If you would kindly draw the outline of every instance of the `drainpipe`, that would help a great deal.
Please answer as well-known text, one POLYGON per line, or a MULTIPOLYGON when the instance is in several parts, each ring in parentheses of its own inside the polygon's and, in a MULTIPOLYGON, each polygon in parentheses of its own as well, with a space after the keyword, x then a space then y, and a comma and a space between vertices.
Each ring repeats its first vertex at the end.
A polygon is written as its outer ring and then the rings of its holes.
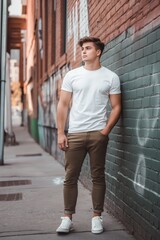
POLYGON ((16 139, 12 129, 12 122, 11 105, 11 95, 10 78, 10 56, 7 52, 6 57, 6 76, 5 93, 5 118, 4 127, 6 136, 5 142, 8 143, 8 138, 12 140, 12 141, 10 142, 14 145, 15 145, 15 141, 13 141, 12 138, 16 139))
POLYGON ((7 29, 7 4, 8 4, 6 0, 1 0, 0 3, 0 15, 1 13, 0 19, 1 17, 0 24, 0 165, 3 165, 4 163, 4 129, 5 103, 5 91, 6 73, 6 47, 7 29))
MULTIPOLYGON (((24 83, 26 80, 26 30, 21 30, 22 36, 21 42, 23 43, 23 85, 24 83)), ((22 89, 22 96, 21 98, 23 106, 22 108, 22 112, 21 116, 22 116, 21 126, 24 126, 24 112, 25 108, 24 97, 24 86, 22 86, 21 91, 22 89)))

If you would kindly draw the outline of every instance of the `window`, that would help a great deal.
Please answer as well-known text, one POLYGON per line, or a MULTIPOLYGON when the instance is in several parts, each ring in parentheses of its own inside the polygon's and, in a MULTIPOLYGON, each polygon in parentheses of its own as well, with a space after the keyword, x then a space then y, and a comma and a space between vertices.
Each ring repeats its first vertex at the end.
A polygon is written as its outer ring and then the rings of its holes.
POLYGON ((53 0, 52 3, 52 37, 51 42, 52 46, 51 59, 51 64, 54 64, 55 63, 56 55, 56 0, 53 0))
POLYGON ((48 64, 48 6, 49 8, 48 0, 43 1, 45 2, 44 7, 45 8, 44 15, 45 13, 44 19, 44 23, 45 29, 44 28, 45 33, 44 31, 45 45, 45 60, 44 58, 45 64, 45 72, 47 72, 48 64))
POLYGON ((66 27, 67 19, 67 0, 61 0, 61 39, 62 37, 61 42, 61 55, 63 55, 66 51, 66 29, 67 25, 66 27))

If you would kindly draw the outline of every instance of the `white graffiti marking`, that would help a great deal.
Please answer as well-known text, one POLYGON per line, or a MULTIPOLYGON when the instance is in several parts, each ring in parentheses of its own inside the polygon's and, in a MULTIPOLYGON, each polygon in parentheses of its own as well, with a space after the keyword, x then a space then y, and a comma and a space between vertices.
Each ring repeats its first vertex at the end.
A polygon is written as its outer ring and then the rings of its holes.
POLYGON ((52 182, 56 185, 62 185, 64 181, 64 178, 60 177, 56 177, 52 179, 52 182))
POLYGON ((149 131, 148 129, 150 128, 149 123, 149 115, 148 110, 144 109, 145 110, 141 110, 138 115, 137 125, 136 130, 138 141, 138 143, 142 146, 143 146, 147 143, 149 135, 149 131), (140 129, 142 129, 140 123, 141 125, 141 121, 144 120, 145 118, 146 126, 146 136, 144 137, 145 136, 140 136, 140 129))
MULTIPOLYGON (((136 133, 139 145, 143 147, 146 145, 150 138, 150 136, 152 132, 157 126, 157 122, 159 117, 160 111, 160 100, 159 95, 160 97, 160 83, 159 74, 156 74, 155 64, 153 67, 153 72, 151 77, 151 81, 152 85, 149 86, 152 87, 152 88, 154 92, 154 96, 151 97, 151 102, 153 98, 153 103, 151 104, 150 102, 150 109, 146 108, 140 110, 138 114, 138 118, 136 126, 136 133), (152 107, 152 112, 151 110, 152 107)), ((133 180, 126 176, 121 172, 118 172, 119 176, 120 175, 127 180, 132 182, 135 190, 138 194, 143 195, 145 191, 151 192, 153 194, 158 197, 160 197, 160 194, 159 194, 151 189, 146 187, 146 172, 147 170, 145 157, 143 153, 139 154, 138 161, 135 172, 134 179, 135 180, 133 180)))
MULTIPOLYGON (((143 189, 153 194, 158 197, 160 197, 160 194, 159 194, 156 192, 150 189, 145 186, 143 186, 143 189)), ((134 181, 130 178, 124 175, 123 173, 119 172, 118 171, 118 175, 122 176, 125 180, 126 179, 134 184, 134 181)), ((138 185, 139 185, 139 184, 138 183, 138 185)))
MULTIPOLYGON (((149 111, 148 109, 143 109, 139 111, 137 123, 136 130, 136 131, 138 139, 140 146, 144 146, 147 142, 149 138, 150 133, 156 126, 157 120, 158 122, 158 117, 154 117, 150 116, 149 111), (145 136, 141 136, 140 134, 140 130, 143 128, 142 123, 143 120, 145 123, 145 127, 146 133, 145 131, 145 136)), ((155 107, 153 107, 154 112, 155 110, 155 115, 157 116, 159 115, 160 107, 160 99, 159 97, 160 93, 160 89, 159 80, 157 76, 157 74, 153 74, 152 77, 151 81, 152 83, 151 87, 156 88, 157 88, 157 94, 155 102, 155 107)), ((153 68, 153 73, 154 71, 154 66, 153 68)))
POLYGON ((81 0, 80 3, 80 38, 85 37, 83 36, 88 36, 89 34, 89 26, 88 11, 87 0, 81 0))
POLYGON ((140 154, 139 157, 138 163, 136 169, 134 180, 134 187, 137 193, 141 194, 142 196, 144 193, 145 184, 146 174, 146 164, 145 159, 143 154, 140 154))
MULTIPOLYGON (((152 74, 152 80, 153 86, 156 90, 157 97, 156 98, 155 106, 154 111, 154 115, 158 117, 155 117, 152 122, 152 128, 155 128, 156 127, 156 123, 157 123, 159 117, 157 116, 159 116, 160 108, 160 96, 159 98, 160 94, 160 77, 159 79, 158 74, 152 74)), ((155 65, 153 65, 153 72, 155 72, 155 65)))
MULTIPOLYGON (((151 87, 153 87, 153 89, 156 89, 156 95, 154 94, 156 98, 153 109, 154 113, 154 115, 150 115, 150 113, 148 109, 143 109, 139 111, 136 129, 137 136, 139 145, 141 146, 145 146, 147 143, 149 139, 149 135, 151 134, 152 130, 156 128, 156 126, 158 119, 160 108, 160 97, 159 99, 160 91, 160 82, 157 76, 159 75, 155 74, 154 75, 155 70, 155 66, 153 66, 153 72, 151 81, 152 83, 151 87), (141 129, 145 129, 145 131, 141 136, 141 129), (142 120, 145 124, 145 128, 143 128, 143 125, 142 120)), ((142 196, 144 193, 145 186, 146 170, 146 165, 145 158, 143 154, 140 154, 135 174, 134 181, 134 187, 137 193, 141 194, 142 196)), ((148 189, 149 191, 153 192, 152 190, 148 189)))
POLYGON ((71 13, 73 13, 73 17, 74 21, 73 23, 74 27, 73 25, 74 37, 74 62, 76 59, 76 48, 78 40, 78 5, 76 0, 75 8, 72 9, 76 9, 71 13))
POLYGON ((79 11, 78 10, 78 2, 76 1, 72 9, 71 10, 69 15, 67 19, 67 41, 69 42, 72 38, 73 36, 74 43, 73 48, 74 46, 74 60, 76 60, 76 52, 79 36, 82 37, 88 35, 89 35, 89 26, 88 13, 88 9, 87 0, 81 0, 80 3, 80 7, 79 11), (79 12, 79 14, 81 15, 78 15, 78 12, 79 12))
POLYGON ((71 11, 67 20, 67 27, 68 25, 67 32, 68 33, 67 35, 68 43, 70 39, 71 40, 72 36, 74 39, 74 61, 76 58, 76 47, 78 40, 78 5, 77 0, 71 11))

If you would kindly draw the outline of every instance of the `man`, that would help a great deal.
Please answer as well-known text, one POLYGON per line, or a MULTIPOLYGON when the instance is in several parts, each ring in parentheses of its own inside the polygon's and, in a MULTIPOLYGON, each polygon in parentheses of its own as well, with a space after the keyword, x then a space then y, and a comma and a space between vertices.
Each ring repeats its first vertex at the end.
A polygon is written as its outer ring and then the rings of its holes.
POLYGON ((61 150, 65 151, 65 168, 66 174, 64 182, 64 216, 60 225, 56 230, 58 233, 63 232, 68 232, 73 229, 72 216, 75 212, 76 203, 78 194, 77 183, 83 162, 86 155, 88 153, 90 157, 90 163, 92 182, 93 184, 92 193, 93 213, 91 230, 94 234, 103 232, 103 227, 101 214, 103 211, 105 192, 105 158, 108 140, 108 135, 118 120, 121 112, 121 97, 119 77, 116 74, 100 64, 100 60, 104 47, 104 43, 100 41, 100 39, 92 37, 85 37, 79 40, 79 45, 81 48, 82 61, 84 62, 84 66, 69 71, 64 78, 62 85, 60 97, 57 110, 58 138, 58 145, 61 150), (69 118, 69 127, 67 137, 64 131, 71 100, 72 102, 69 118), (106 108, 109 100, 111 107, 111 113, 107 119, 106 108))

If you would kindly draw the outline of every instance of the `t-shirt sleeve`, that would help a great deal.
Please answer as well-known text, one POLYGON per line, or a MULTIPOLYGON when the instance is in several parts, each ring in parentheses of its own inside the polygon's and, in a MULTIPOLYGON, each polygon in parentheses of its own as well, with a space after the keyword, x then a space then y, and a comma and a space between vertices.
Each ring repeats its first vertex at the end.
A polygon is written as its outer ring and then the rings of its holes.
POLYGON ((62 84, 61 90, 66 90, 64 91, 72 92, 73 90, 72 89, 71 78, 69 73, 67 73, 64 78, 62 84))
POLYGON ((120 94, 121 93, 120 84, 120 80, 117 74, 116 73, 113 77, 111 86, 109 94, 120 94))

